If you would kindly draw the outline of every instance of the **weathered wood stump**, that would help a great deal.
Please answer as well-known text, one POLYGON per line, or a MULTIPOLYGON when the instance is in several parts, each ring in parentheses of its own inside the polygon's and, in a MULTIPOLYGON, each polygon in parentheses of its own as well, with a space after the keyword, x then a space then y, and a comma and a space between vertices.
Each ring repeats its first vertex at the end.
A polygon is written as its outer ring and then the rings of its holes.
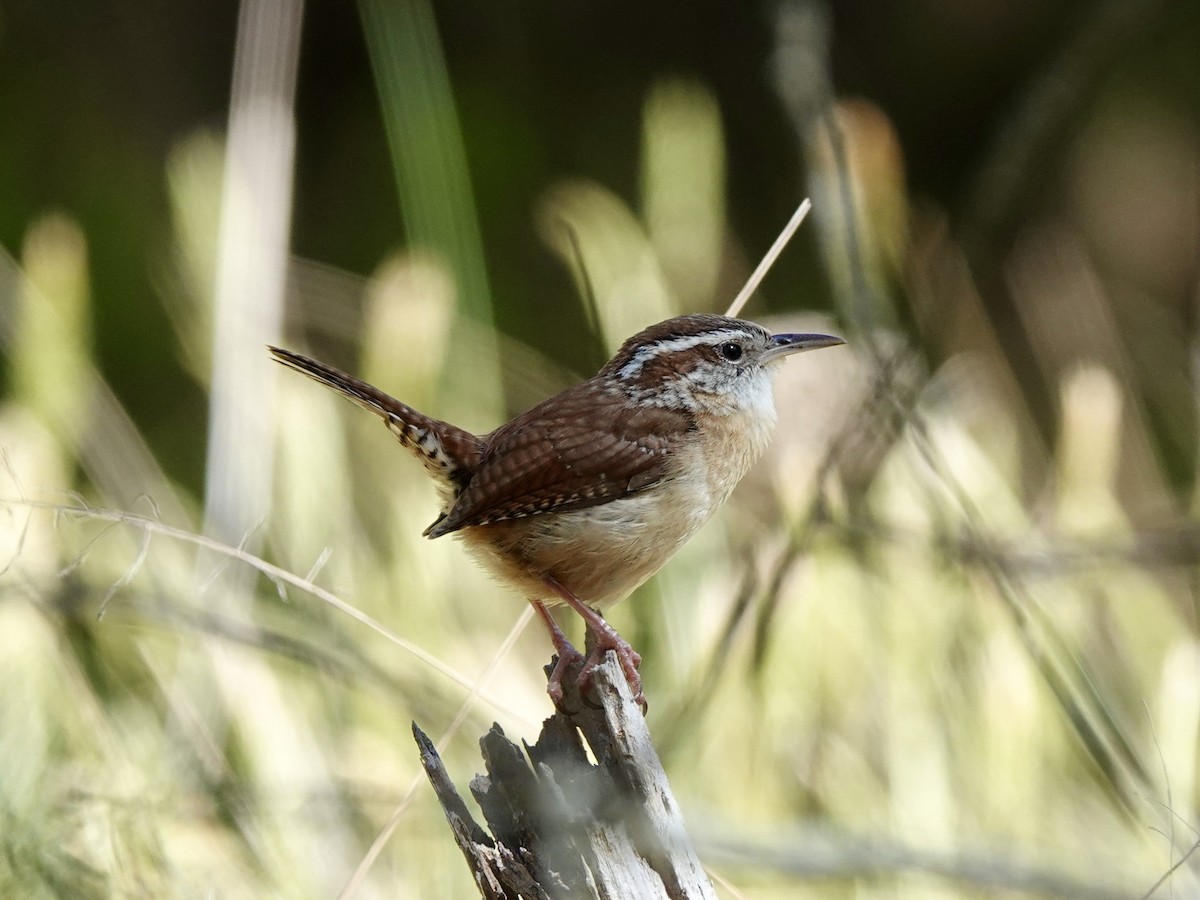
POLYGON ((430 739, 414 724, 414 733, 426 771, 483 898, 493 900, 561 900, 583 898, 602 900, 715 900, 716 894, 687 838, 679 810, 650 739, 645 720, 612 653, 596 668, 586 701, 575 682, 576 670, 564 678, 564 706, 574 712, 558 712, 545 721, 537 742, 522 749, 508 740, 497 724, 480 741, 487 774, 474 777, 469 787, 483 812, 491 834, 475 821, 450 779, 430 739), (590 762, 584 740, 596 762, 590 762))

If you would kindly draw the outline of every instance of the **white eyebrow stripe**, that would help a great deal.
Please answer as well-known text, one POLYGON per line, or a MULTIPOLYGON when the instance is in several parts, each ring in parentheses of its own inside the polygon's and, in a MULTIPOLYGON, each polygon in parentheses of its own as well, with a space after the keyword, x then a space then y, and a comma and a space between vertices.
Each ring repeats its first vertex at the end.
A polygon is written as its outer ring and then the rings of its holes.
POLYGON ((629 361, 624 364, 618 372, 618 376, 624 380, 635 378, 647 362, 662 355, 703 345, 713 345, 729 340, 746 337, 746 332, 742 329, 722 329, 718 331, 708 331, 658 342, 638 350, 629 361))

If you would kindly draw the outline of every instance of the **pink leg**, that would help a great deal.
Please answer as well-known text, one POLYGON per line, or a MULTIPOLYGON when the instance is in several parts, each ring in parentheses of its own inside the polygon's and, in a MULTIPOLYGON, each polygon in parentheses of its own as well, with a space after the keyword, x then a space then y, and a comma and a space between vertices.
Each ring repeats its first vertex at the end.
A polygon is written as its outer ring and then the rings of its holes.
MULTIPOLYGON (((579 677, 580 686, 585 688, 590 680, 592 669, 600 662, 607 651, 611 650, 615 653, 636 700, 645 712, 647 705, 643 692, 638 668, 642 658, 623 637, 596 612, 553 578, 547 576, 544 580, 549 587, 581 616, 595 637, 595 646, 589 654, 579 677)), ((548 612, 543 614, 548 617, 548 612)))
POLYGON ((538 599, 531 599, 531 603, 547 627, 557 656, 557 660, 548 681, 547 692, 557 708, 561 709, 563 700, 562 677, 568 667, 583 661, 583 656, 571 644, 542 601, 538 599))

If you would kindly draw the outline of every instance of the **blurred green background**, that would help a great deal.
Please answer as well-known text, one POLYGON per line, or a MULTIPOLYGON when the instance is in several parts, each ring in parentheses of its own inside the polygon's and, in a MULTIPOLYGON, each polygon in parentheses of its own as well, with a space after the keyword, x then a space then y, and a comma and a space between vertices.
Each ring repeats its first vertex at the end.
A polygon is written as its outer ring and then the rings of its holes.
POLYGON ((1200 890, 1200 685, 1196 350, 1200 185, 1200 5, 1162 0, 1057 3, 837 2, 642 4, 287 3, 6 3, 0 5, 0 350, 0 894, 6 896, 469 897, 473 889, 409 743, 412 718, 439 741, 460 784, 480 767, 475 741, 493 719, 528 740, 549 708, 539 668, 550 652, 520 603, 474 570, 454 543, 419 538, 437 508, 423 474, 369 417, 268 364, 263 343, 298 347, 365 377, 416 406, 481 432, 598 367, 621 339, 681 311, 722 311, 803 196, 815 210, 743 314, 783 330, 832 330, 851 346, 791 361, 779 381, 777 442, 721 516, 611 619, 643 653, 652 732, 722 897, 1190 896, 1200 890))

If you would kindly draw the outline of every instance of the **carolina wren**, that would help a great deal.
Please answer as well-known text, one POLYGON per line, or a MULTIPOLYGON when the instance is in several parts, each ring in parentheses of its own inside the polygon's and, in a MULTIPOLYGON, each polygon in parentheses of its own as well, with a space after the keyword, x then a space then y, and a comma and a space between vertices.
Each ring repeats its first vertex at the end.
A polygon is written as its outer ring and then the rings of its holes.
POLYGON ((396 437, 419 458, 441 493, 443 510, 423 534, 434 539, 454 532, 462 538, 469 552, 500 580, 528 597, 548 628, 559 659, 549 679, 548 694, 559 705, 565 667, 582 660, 552 618, 545 604, 565 602, 581 615, 597 640, 579 675, 582 685, 605 651, 614 650, 642 707, 638 654, 595 610, 617 602, 649 579, 715 512, 766 447, 776 421, 770 371, 792 353, 844 344, 841 338, 819 334, 772 334, 757 324, 728 317, 694 314, 663 321, 630 338, 596 375, 546 400, 488 434, 479 436, 417 411, 368 384, 304 355, 271 346, 274 358, 341 393, 379 417, 396 437))

